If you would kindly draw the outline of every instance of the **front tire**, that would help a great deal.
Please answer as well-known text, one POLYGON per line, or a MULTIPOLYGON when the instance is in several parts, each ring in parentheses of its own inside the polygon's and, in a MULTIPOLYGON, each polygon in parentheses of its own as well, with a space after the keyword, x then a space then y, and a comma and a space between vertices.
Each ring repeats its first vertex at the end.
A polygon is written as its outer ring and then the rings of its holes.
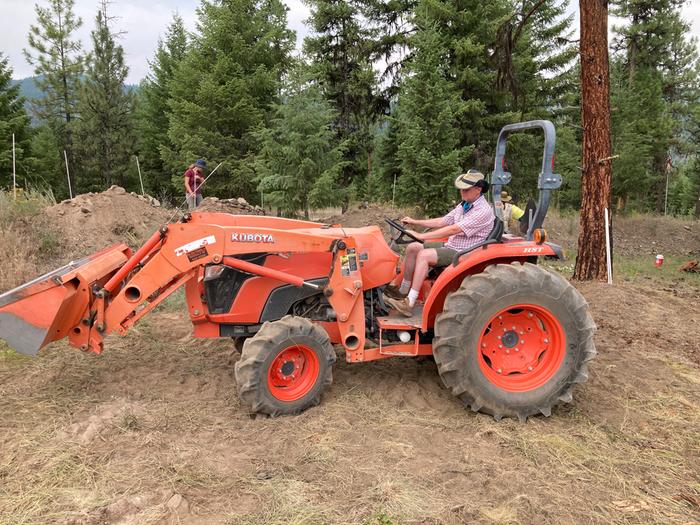
POLYGON ((517 417, 522 421, 535 414, 550 415, 552 407, 561 402, 571 402, 573 385, 587 381, 587 363, 596 356, 593 338, 595 325, 589 313, 586 301, 576 289, 562 277, 529 263, 488 266, 484 272, 465 278, 460 288, 447 297, 443 312, 436 317, 433 351, 443 383, 472 410, 491 414, 498 420, 505 416, 517 417))
POLYGON ((235 365, 235 375, 240 399, 254 411, 275 416, 285 414, 296 414, 308 408, 319 404, 322 391, 332 383, 332 365, 335 361, 336 357, 327 334, 324 330, 305 318, 290 316, 286 316, 280 320, 264 323, 256 335, 247 339, 243 346, 241 358, 235 365))

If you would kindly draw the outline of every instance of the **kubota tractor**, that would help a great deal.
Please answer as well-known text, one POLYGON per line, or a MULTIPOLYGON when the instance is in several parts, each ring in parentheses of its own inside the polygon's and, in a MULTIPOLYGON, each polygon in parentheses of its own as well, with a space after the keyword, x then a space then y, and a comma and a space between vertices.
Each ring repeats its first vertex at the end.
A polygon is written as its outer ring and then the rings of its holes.
POLYGON ((389 246, 377 226, 353 228, 282 218, 206 213, 190 213, 179 222, 164 226, 134 253, 125 245, 114 246, 58 269, 0 296, 0 336, 19 352, 34 355, 47 344, 67 336, 70 344, 87 352, 102 353, 104 337, 113 332, 122 334, 183 284, 195 337, 233 337, 242 354, 234 370, 240 396, 254 411, 274 415, 295 413, 317 404, 324 389, 331 383, 335 344, 343 346, 347 362, 357 363, 398 356, 433 355, 443 383, 472 410, 522 419, 540 413, 548 417, 554 404, 571 401, 572 386, 587 379, 587 362, 594 357, 594 325, 583 297, 563 278, 536 265, 539 257, 562 257, 559 247, 546 241, 542 226, 552 191, 561 185, 561 177, 552 172, 555 137, 554 125, 544 120, 506 126, 499 135, 492 186, 497 218, 489 239, 456 255, 450 267, 433 269, 422 290, 422 305, 410 319, 388 310, 383 299, 383 287, 400 278, 399 256, 392 248, 410 235, 398 223, 389 221, 398 235, 389 246), (501 189, 512 178, 503 169, 507 136, 510 132, 541 127, 545 133, 545 150, 539 182, 540 198, 525 237, 503 236, 499 197, 501 189))

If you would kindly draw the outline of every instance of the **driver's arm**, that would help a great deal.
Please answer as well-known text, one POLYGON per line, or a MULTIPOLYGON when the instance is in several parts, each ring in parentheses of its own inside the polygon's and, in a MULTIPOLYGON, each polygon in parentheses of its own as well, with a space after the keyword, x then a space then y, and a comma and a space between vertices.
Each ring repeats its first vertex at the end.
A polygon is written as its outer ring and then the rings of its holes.
POLYGON ((409 217, 402 218, 403 223, 417 226, 427 228, 439 228, 445 226, 445 222, 443 217, 436 218, 432 219, 425 219, 421 220, 417 219, 413 219, 409 217))
POLYGON ((461 228, 456 224, 452 224, 440 228, 423 233, 419 234, 413 234, 417 237, 422 240, 440 239, 446 237, 448 237, 461 231, 461 228))

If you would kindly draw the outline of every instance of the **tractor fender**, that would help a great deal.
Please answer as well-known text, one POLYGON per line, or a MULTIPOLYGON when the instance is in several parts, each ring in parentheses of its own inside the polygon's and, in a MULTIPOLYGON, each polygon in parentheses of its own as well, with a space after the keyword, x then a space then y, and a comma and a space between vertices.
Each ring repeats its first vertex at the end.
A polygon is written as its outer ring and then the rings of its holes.
POLYGON ((560 260, 564 259, 561 248, 557 245, 550 243, 538 244, 534 241, 520 240, 515 240, 502 243, 485 245, 462 256, 456 266, 452 264, 445 268, 435 281, 424 304, 421 329, 425 331, 433 327, 436 316, 442 311, 445 299, 449 293, 459 288, 465 276, 482 272, 485 267, 496 264, 509 264, 516 261, 522 264, 526 262, 535 262, 537 257, 544 256, 554 257, 560 260))

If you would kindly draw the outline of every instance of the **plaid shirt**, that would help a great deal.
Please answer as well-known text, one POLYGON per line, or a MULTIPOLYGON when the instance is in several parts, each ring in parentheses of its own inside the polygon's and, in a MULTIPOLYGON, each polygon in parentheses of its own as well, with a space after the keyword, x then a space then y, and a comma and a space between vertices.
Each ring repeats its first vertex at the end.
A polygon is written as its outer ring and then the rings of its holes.
POLYGON ((453 210, 443 217, 444 225, 450 225, 455 224, 459 226, 462 231, 449 237, 445 247, 459 251, 467 248, 485 240, 493 227, 495 215, 490 205, 483 196, 480 196, 465 213, 461 203, 456 206, 453 210))

